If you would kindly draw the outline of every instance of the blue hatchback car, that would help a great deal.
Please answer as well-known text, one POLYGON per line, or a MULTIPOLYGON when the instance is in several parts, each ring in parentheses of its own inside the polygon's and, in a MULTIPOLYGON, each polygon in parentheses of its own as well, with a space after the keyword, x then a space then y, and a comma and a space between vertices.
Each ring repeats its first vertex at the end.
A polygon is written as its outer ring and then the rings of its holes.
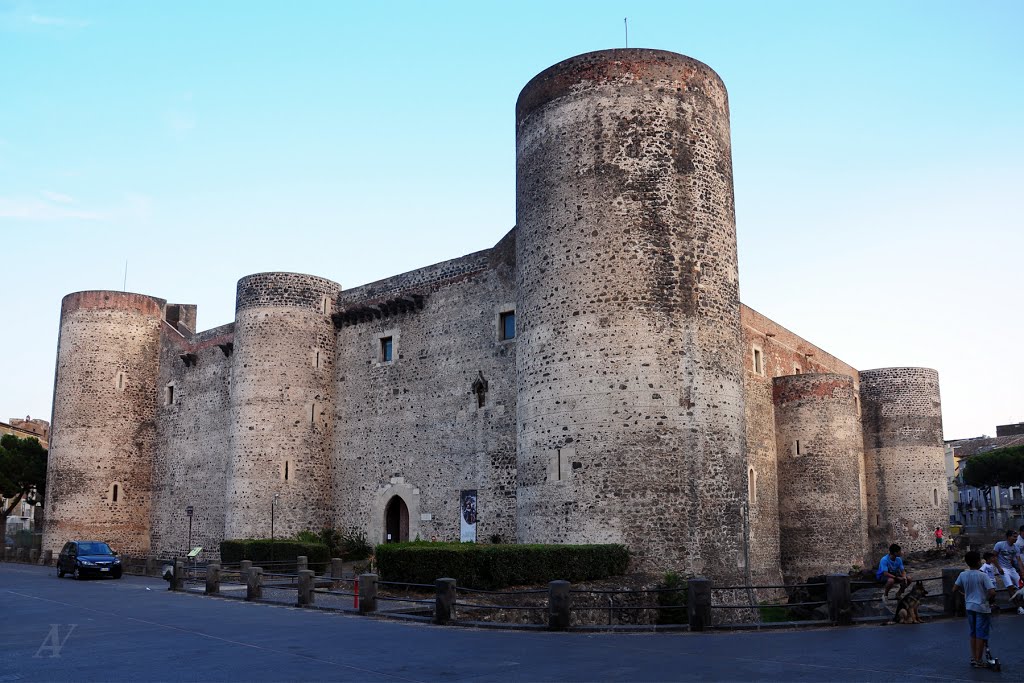
POLYGON ((121 578, 122 572, 121 560, 107 543, 99 541, 68 541, 62 549, 57 560, 57 577, 62 577, 66 574, 70 574, 80 579, 90 576, 110 576, 116 579, 121 578))

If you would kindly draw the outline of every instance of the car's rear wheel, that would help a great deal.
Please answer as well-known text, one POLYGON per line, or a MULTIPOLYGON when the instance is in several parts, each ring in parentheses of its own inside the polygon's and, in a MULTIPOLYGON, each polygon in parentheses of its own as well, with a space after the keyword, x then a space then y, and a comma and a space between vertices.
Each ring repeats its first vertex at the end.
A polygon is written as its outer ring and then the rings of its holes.
POLYGON ((84 575, 80 568, 76 568, 74 574, 75 579, 78 580, 84 580, 84 575))

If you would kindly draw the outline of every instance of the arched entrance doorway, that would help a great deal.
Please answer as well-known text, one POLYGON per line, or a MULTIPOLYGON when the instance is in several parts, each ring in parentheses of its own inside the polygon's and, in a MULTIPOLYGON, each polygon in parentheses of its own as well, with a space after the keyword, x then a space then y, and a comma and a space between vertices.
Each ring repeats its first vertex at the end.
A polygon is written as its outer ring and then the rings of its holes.
POLYGON ((404 501, 400 496, 396 495, 391 498, 386 507, 385 512, 385 542, 389 543, 394 542, 405 542, 409 540, 409 514, 408 509, 404 501))

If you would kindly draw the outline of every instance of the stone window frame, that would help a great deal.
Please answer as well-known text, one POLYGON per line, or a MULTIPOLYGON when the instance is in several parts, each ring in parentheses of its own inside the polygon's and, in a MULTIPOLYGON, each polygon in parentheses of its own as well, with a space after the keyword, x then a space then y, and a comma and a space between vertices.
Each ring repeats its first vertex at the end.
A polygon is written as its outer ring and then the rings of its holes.
POLYGON ((752 365, 754 373, 762 376, 766 376, 765 357, 763 349, 760 345, 754 344, 752 346, 752 365))
POLYGON ((110 484, 107 493, 107 499, 110 505, 121 505, 124 501, 124 485, 119 481, 115 481, 110 484))
POLYGON ((282 462, 279 468, 279 477, 282 482, 292 482, 296 480, 295 472, 296 474, 295 464, 292 458, 285 458, 282 462))
POLYGON ((332 299, 329 295, 325 295, 321 297, 320 309, 320 313, 325 316, 330 316, 332 313, 333 304, 332 299))
POLYGON ((757 504, 757 473, 755 468, 749 465, 748 470, 748 503, 752 506, 757 504))
POLYGON ((575 456, 575 447, 571 445, 567 445, 562 447, 550 449, 548 459, 546 476, 548 483, 557 484, 565 484, 570 480, 573 468, 572 463, 575 456))
POLYGON ((176 382, 173 381, 168 383, 164 387, 163 406, 168 407, 178 404, 180 396, 180 394, 176 395, 176 382))
POLYGON ((793 374, 796 375, 803 374, 803 370, 799 364, 794 364, 793 369, 793 374))
POLYGON ((498 344, 503 344, 514 343, 518 337, 519 332, 518 319, 516 312, 516 307, 514 302, 507 302, 495 307, 494 312, 494 321, 495 339, 498 344), (507 314, 512 314, 515 318, 515 335, 507 339, 504 335, 503 322, 504 318, 507 314))
POLYGON ((384 367, 394 365, 400 357, 400 332, 398 328, 394 328, 378 332, 374 337, 374 346, 373 350, 376 367, 384 367), (383 360, 383 342, 389 338, 391 339, 391 360, 387 361, 383 360))
POLYGON ((120 392, 124 392, 127 385, 127 373, 123 370, 119 369, 115 374, 114 379, 114 390, 120 392))

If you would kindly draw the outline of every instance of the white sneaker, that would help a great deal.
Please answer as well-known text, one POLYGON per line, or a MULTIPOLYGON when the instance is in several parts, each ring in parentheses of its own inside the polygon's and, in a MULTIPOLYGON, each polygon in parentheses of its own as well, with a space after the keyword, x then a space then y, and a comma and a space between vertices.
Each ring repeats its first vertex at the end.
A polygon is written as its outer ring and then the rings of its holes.
POLYGON ((1020 615, 1024 615, 1024 607, 1018 607, 1017 610, 1017 614, 1020 615))

